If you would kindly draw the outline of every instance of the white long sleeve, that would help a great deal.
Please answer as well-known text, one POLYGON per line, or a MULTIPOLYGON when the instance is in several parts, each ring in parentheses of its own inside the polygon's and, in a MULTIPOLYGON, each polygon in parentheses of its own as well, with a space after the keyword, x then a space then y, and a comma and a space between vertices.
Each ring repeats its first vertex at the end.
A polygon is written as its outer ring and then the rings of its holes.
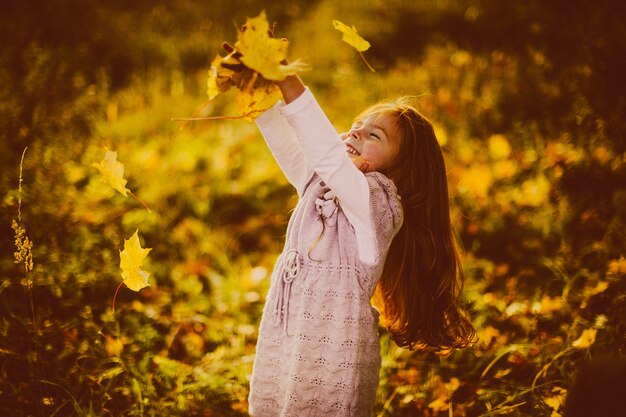
POLYGON ((354 228, 358 244, 360 262, 371 265, 377 261, 376 238, 371 217, 370 194, 368 183, 363 173, 358 170, 348 156, 345 145, 308 88, 298 98, 287 105, 279 107, 280 112, 284 115, 300 143, 303 153, 309 161, 312 168, 335 194, 343 211, 354 228))
POLYGON ((301 196, 307 183, 313 174, 313 170, 310 165, 298 140, 292 128, 279 111, 277 107, 283 106, 282 101, 278 103, 255 119, 256 123, 260 130, 269 148, 278 164, 290 183, 295 187, 299 196, 301 196))

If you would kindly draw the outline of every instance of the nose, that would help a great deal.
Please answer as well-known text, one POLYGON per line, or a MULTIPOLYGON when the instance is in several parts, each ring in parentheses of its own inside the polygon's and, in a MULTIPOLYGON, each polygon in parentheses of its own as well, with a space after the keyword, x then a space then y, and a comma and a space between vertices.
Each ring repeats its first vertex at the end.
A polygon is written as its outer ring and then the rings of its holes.
POLYGON ((348 137, 358 140, 360 139, 360 130, 356 128, 352 128, 348 133, 348 137))

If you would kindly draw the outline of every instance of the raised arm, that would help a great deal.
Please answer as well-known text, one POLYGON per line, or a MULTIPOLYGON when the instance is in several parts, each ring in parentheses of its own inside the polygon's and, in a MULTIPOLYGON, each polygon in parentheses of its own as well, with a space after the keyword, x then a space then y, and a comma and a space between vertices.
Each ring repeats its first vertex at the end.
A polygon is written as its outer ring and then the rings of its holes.
POLYGON ((265 112, 256 119, 256 123, 260 130, 269 148, 278 164, 290 183, 295 187, 299 196, 301 196, 307 183, 313 174, 313 170, 310 165, 298 140, 292 128, 277 108, 282 104, 278 103, 265 112))
POLYGON ((342 209, 355 230, 359 247, 359 257, 362 262, 372 264, 377 261, 376 246, 376 240, 371 215, 369 185, 363 173, 358 170, 348 156, 345 147, 338 134, 322 110, 312 94, 304 85, 296 75, 278 83, 287 105, 280 109, 295 133, 305 154, 313 169, 335 193, 342 209))
MULTIPOLYGON (((304 153, 292 129, 277 108, 282 104, 278 103, 255 119, 255 121, 275 159, 290 183, 296 188, 298 195, 302 195, 304 188, 313 174, 313 170, 304 156, 304 153)), ((234 53, 236 58, 241 57, 235 51, 234 47, 225 41, 222 45, 224 50, 229 54, 234 53)), ((290 81, 285 84, 286 89, 290 84, 290 81)))

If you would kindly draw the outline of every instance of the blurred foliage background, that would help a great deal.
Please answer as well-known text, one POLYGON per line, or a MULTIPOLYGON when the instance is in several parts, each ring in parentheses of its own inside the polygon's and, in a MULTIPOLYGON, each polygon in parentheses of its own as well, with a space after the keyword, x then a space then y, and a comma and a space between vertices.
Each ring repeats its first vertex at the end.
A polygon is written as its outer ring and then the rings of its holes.
POLYGON ((263 9, 277 22, 277 34, 290 38, 290 56, 304 58, 314 69, 303 75, 340 131, 347 128, 356 112, 382 98, 410 94, 435 124, 448 161, 456 230, 464 248, 465 292, 480 339, 474 347, 444 357, 398 349, 381 329, 384 360, 375 416, 558 416, 576 370, 589 360, 610 354, 623 361, 625 344, 626 90, 622 72, 626 39, 623 6, 618 0, 579 1, 533 0, 500 2, 485 0, 252 1, 80 0, 4 0, 0 5, 0 273, 0 412, 5 416, 246 416, 247 392, 259 319, 273 263, 281 248, 294 193, 277 168, 254 125, 239 120, 181 123, 171 118, 236 114, 233 94, 206 103, 206 73, 223 40, 235 41, 237 27, 263 9), (145 247, 154 248, 147 259, 151 286, 136 294, 122 287, 114 314, 110 302, 120 280, 119 249, 138 228, 145 247), (104 158, 105 148, 118 151, 130 189, 152 208, 151 212, 102 183, 91 164, 104 158), (377 71, 372 74, 332 27, 333 18, 355 26, 373 45, 365 54, 377 71), (33 271, 15 263, 14 219, 32 242, 33 271), (22 191, 18 192, 21 157, 25 147, 22 191))

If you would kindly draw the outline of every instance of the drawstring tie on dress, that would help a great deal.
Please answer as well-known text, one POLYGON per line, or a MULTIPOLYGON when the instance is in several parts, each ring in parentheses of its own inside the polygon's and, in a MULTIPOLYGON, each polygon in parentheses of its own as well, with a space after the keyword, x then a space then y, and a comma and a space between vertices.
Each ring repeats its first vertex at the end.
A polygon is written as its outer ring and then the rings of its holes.
POLYGON ((284 333, 288 335, 288 322, 289 302, 292 282, 298 274, 300 267, 300 262, 298 252, 294 249, 292 249, 287 251, 284 255, 278 284, 276 302, 274 312, 278 324, 283 326, 284 333))

